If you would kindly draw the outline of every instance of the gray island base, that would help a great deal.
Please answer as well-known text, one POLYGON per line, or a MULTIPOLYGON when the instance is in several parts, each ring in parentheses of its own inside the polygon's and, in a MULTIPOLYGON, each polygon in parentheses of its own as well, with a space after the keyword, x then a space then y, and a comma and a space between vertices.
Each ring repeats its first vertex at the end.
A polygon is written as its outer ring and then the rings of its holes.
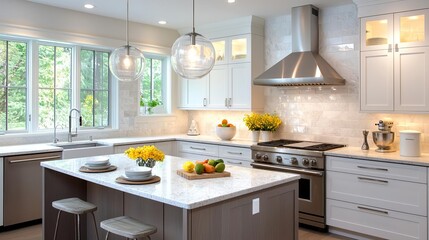
MULTIPOLYGON (((104 240, 105 233, 99 226, 100 221, 123 215, 130 216, 157 227, 158 232, 152 235, 152 239, 179 240, 298 240, 298 183, 299 175, 238 167, 228 165, 227 169, 231 172, 231 177, 224 178, 197 180, 188 180, 178 176, 176 172, 186 159, 168 156, 163 163, 156 165, 152 173, 161 177, 161 182, 145 185, 127 185, 116 183, 115 179, 123 174, 126 167, 134 166, 134 162, 121 154, 109 156, 111 163, 119 168, 115 171, 104 173, 84 173, 77 171, 87 160, 87 158, 43 162, 43 239, 52 240, 57 214, 57 210, 52 207, 52 201, 72 197, 77 197, 95 204, 99 207, 95 213, 100 237, 104 240)), ((58 239, 65 240, 74 239, 74 223, 73 216, 65 213, 61 216, 58 239)), ((90 216, 81 216, 82 239, 96 239, 93 223, 90 216)), ((123 239, 111 234, 108 239, 123 239)))

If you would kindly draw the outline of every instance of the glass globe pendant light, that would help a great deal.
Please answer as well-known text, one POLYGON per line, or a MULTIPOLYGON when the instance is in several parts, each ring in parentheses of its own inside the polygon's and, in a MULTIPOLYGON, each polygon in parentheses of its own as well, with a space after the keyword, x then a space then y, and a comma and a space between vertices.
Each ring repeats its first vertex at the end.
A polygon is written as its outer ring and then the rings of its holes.
POLYGON ((195 32, 194 20, 195 16, 195 8, 194 6, 195 0, 193 0, 193 31, 182 36, 177 39, 173 45, 172 49, 172 53, 171 60, 172 66, 175 72, 183 78, 192 79, 200 78, 208 74, 212 69, 214 65, 215 61, 215 51, 212 43, 202 35, 195 32))
POLYGON ((126 45, 116 49, 112 52, 109 58, 109 67, 111 72, 118 80, 123 81, 133 81, 142 77, 144 70, 145 62, 145 58, 142 52, 138 49, 129 45, 128 33, 129 31, 128 23, 129 21, 129 0, 127 0, 126 28, 126 45))

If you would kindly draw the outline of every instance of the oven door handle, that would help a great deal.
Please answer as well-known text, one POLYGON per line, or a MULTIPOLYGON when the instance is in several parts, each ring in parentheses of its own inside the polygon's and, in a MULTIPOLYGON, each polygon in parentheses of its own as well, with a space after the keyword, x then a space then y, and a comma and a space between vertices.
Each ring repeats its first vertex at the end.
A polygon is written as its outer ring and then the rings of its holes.
POLYGON ((294 168, 283 166, 279 166, 267 164, 253 163, 251 163, 252 166, 256 168, 271 170, 276 170, 286 172, 290 172, 300 174, 304 174, 318 176, 323 176, 324 174, 324 172, 323 171, 313 170, 304 169, 294 168))

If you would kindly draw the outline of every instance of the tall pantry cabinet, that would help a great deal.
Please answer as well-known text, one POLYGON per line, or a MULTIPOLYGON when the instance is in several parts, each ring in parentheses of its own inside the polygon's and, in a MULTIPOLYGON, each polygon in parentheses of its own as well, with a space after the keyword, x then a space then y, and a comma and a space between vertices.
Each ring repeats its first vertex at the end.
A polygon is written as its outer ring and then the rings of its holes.
POLYGON ((429 112, 429 8, 419 10, 380 15, 361 18, 361 111, 367 111, 400 112, 429 112))

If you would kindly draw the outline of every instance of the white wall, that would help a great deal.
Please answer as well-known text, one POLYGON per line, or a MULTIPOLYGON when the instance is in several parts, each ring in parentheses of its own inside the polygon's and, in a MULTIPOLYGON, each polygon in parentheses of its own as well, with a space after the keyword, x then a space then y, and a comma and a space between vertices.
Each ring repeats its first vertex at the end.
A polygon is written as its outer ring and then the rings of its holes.
MULTIPOLYGON (((423 132, 423 151, 429 152, 429 114, 372 114, 359 112, 359 53, 360 49, 359 36, 359 20, 357 16, 357 10, 354 4, 321 9, 319 17, 319 35, 320 53, 346 81, 346 86, 326 87, 271 87, 265 92, 266 98, 265 112, 277 112, 281 117, 284 123, 276 133, 276 137, 329 142, 347 144, 351 146, 361 146, 363 141, 362 130, 366 129, 372 131, 377 130, 375 124, 380 119, 390 117, 394 122, 393 129, 396 133, 395 143, 399 144, 399 130, 410 129, 418 130, 423 132)), ((271 66, 291 52, 291 15, 285 15, 266 19, 265 24, 265 53, 266 69, 271 66)), ((194 119, 200 123, 201 132, 214 135, 214 124, 223 118, 233 119, 239 127, 239 133, 237 137, 250 137, 242 121, 245 112, 208 112, 196 111, 189 114, 189 120, 194 119)), ((370 146, 374 147, 371 137, 369 138, 370 146)))
MULTIPOLYGON (((0 0, 0 34, 29 37, 37 39, 60 41, 88 45, 101 45, 106 47, 115 48, 125 44, 125 21, 42 5, 22 0, 0 0)), ((139 101, 139 92, 138 81, 130 83, 122 83, 116 84, 118 97, 118 131, 81 131, 77 139, 85 140, 92 136, 96 139, 101 138, 128 136, 146 136, 183 133, 187 130, 187 116, 186 112, 176 110, 173 115, 161 117, 138 117, 139 101)), ((130 26, 130 43, 144 51, 158 53, 169 54, 172 45, 179 35, 177 31, 143 24, 133 23, 130 26)), ((0 136, 0 145, 22 144, 40 142, 51 142, 54 134, 50 133, 40 134, 33 134, 7 135, 0 136)), ((66 141, 67 133, 63 132, 59 134, 60 141, 66 141)), ((176 78, 174 73, 172 81, 174 90, 175 88, 176 78)), ((177 99, 175 90, 171 95, 173 100, 177 99)), ((175 103, 173 102, 173 110, 175 103)))

